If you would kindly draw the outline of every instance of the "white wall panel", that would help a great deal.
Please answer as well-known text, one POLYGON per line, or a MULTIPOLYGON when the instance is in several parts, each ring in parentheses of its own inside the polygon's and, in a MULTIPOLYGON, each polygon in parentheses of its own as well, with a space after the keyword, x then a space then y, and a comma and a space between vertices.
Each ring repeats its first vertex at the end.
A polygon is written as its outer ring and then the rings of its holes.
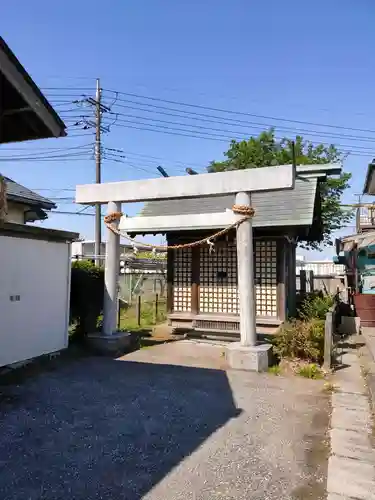
POLYGON ((59 350, 67 346, 68 336, 68 323, 70 276, 70 244, 11 237, 0 236, 0 256, 1 260, 0 283, 0 366, 7 365, 59 350))

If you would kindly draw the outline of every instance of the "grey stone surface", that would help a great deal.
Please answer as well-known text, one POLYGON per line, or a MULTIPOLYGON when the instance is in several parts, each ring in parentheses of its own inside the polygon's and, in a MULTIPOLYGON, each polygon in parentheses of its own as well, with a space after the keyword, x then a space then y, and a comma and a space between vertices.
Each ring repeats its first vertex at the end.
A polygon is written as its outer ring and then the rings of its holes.
POLYGON ((375 409, 375 328, 366 327, 362 327, 362 331, 363 337, 366 343, 367 348, 366 357, 366 367, 368 372, 367 377, 367 384, 372 401, 373 406, 375 409))
POLYGON ((335 455, 357 460, 361 461, 366 463, 375 464, 375 455, 374 451, 368 442, 360 444, 351 440, 346 436, 339 437, 336 435, 331 433, 331 446, 335 451, 335 455))
POLYGON ((87 336, 87 341, 90 347, 96 352, 100 354, 117 354, 125 352, 130 346, 132 342, 132 337, 130 333, 126 332, 121 332, 112 335, 92 334, 87 336))
POLYGON ((358 431, 369 431, 371 428, 371 418, 369 412, 358 411, 354 411, 346 410, 345 408, 339 407, 339 408, 333 408, 331 422, 332 428, 338 428, 351 430, 358 431))
POLYGON ((355 498, 347 496, 348 495, 342 495, 331 493, 329 493, 327 497, 327 500, 356 500, 355 498))
POLYGON ((335 408, 341 407, 347 409, 352 409, 356 411, 362 410, 363 411, 369 411, 369 404, 368 397, 364 395, 360 395, 337 392, 332 394, 332 403, 335 408))
POLYGON ((280 500, 325 499, 326 472, 328 451, 326 436, 328 422, 329 396, 322 394, 322 382, 300 379, 288 379, 265 374, 120 361, 99 357, 87 358, 27 380, 22 385, 1 387, 0 442, 0 499, 5 500, 139 500, 210 500, 215 499, 258 500, 280 500))
POLYGON ((358 354, 357 336, 352 336, 345 344, 345 349, 342 359, 343 367, 334 374, 334 383, 340 392, 332 394, 332 406, 331 429, 330 433, 332 454, 329 460, 327 488, 329 494, 328 499, 335 500, 341 498, 351 498, 359 500, 375 500, 375 451, 372 446, 371 434, 373 422, 370 410, 369 400, 361 370, 361 363, 358 354))
POLYGON ((327 484, 328 493, 334 493, 344 495, 360 500, 375 500, 375 490, 374 488, 375 470, 374 466, 348 458, 331 456, 329 460, 329 472, 327 484))
POLYGON ((362 446, 369 446, 370 442, 368 434, 362 431, 359 432, 350 430, 334 428, 330 430, 331 445, 334 449, 337 442, 341 444, 344 443, 362 446))
POLYGON ((229 344, 229 345, 226 349, 226 358, 230 368, 235 369, 250 371, 263 372, 268 370, 272 346, 268 344, 264 344, 255 346, 243 346, 238 342, 229 344))

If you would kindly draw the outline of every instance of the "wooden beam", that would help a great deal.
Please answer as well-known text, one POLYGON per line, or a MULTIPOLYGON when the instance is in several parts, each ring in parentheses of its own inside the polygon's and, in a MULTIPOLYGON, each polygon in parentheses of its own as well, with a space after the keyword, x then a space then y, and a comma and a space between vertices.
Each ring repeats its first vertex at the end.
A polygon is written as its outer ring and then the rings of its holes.
POLYGON ((107 203, 111 201, 132 202, 155 200, 189 198, 227 194, 234 194, 242 191, 246 192, 267 191, 286 189, 292 189, 294 184, 293 165, 281 165, 281 166, 250 169, 235 171, 202 174, 193 176, 160 178, 99 184, 91 184, 76 186, 76 202, 84 204, 107 203))
POLYGON ((194 315, 199 313, 199 298, 200 276, 200 247, 192 247, 192 271, 191 281, 192 279, 191 288, 191 311, 194 315))
POLYGON ((231 225, 243 217, 228 209, 224 212, 203 214, 194 214, 142 217, 122 217, 120 223, 119 228, 124 231, 139 233, 153 231, 158 232, 191 230, 198 229, 215 229, 231 225))
POLYGON ((277 300, 278 318, 283 321, 286 319, 286 260, 286 242, 284 239, 277 241, 277 300))
MULTIPOLYGON (((170 250, 167 254, 167 314, 170 315, 173 311, 173 290, 174 268, 174 252, 170 250)), ((168 240, 168 241, 169 246, 170 245, 174 243, 168 240)))
POLYGON ((296 243, 290 242, 286 245, 288 250, 287 255, 288 260, 287 264, 288 274, 287 272, 288 282, 287 298, 288 306, 288 317, 294 317, 297 311, 296 310, 296 243))

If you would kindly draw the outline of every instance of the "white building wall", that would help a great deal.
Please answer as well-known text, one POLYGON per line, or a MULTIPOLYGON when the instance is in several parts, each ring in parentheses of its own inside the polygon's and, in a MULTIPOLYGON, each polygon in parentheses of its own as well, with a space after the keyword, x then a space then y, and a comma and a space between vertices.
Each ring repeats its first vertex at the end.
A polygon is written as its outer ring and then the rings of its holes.
POLYGON ((0 251, 1 261, 0 284, 0 366, 26 360, 44 354, 50 353, 67 347, 68 341, 70 279, 70 245, 66 243, 59 243, 30 239, 0 236, 0 251))
POLYGON ((334 276, 341 275, 345 274, 345 266, 340 264, 336 264, 331 261, 333 260, 312 261, 308 261, 302 256, 296 255, 296 271, 298 275, 301 269, 307 271, 313 271, 315 276, 334 276))

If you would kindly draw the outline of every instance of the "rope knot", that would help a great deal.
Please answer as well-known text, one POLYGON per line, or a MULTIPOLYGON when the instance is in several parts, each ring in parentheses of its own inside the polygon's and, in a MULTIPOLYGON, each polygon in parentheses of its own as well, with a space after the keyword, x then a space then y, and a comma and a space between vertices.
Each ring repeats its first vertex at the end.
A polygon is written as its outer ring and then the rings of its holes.
POLYGON ((123 215, 123 213, 121 212, 112 212, 104 217, 104 222, 107 224, 109 224, 118 220, 120 220, 123 215))
POLYGON ((249 218, 253 217, 255 213, 255 210, 251 207, 247 205, 236 205, 236 204, 232 206, 232 211, 237 214, 242 215, 249 218))

